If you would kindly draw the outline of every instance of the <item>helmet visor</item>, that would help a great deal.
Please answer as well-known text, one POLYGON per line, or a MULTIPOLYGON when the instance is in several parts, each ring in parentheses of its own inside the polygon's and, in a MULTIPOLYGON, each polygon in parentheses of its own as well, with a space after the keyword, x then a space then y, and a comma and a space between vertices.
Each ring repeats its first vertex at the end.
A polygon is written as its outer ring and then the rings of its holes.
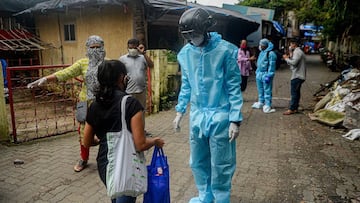
POLYGON ((200 33, 193 30, 189 30, 185 31, 182 31, 181 33, 184 39, 188 40, 192 40, 204 35, 203 33, 200 33))
POLYGON ((181 31, 181 33, 184 39, 189 40, 191 40, 193 37, 194 30, 192 28, 191 30, 181 31))

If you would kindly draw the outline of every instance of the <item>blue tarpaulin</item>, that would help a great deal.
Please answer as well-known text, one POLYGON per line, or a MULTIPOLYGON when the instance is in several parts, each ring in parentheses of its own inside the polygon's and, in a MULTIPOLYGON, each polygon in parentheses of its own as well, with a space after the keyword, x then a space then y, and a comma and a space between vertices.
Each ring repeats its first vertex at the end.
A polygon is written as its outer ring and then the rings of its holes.
POLYGON ((7 64, 6 60, 2 59, 0 59, 1 64, 2 68, 4 83, 4 84, 5 89, 8 85, 8 83, 6 77, 6 72, 7 64))
POLYGON ((284 36, 286 35, 286 32, 282 25, 278 22, 276 21, 272 21, 273 25, 273 26, 276 30, 277 32, 284 36))

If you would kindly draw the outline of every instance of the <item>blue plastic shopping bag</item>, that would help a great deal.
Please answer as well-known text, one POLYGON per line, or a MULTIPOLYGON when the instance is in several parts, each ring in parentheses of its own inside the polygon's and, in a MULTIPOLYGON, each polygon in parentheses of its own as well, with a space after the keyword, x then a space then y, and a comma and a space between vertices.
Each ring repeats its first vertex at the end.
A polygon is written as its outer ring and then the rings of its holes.
POLYGON ((165 156, 162 148, 154 147, 154 151, 150 165, 147 166, 148 174, 148 186, 147 191, 144 195, 144 199, 143 203, 170 203, 170 179, 169 168, 166 155, 165 156))

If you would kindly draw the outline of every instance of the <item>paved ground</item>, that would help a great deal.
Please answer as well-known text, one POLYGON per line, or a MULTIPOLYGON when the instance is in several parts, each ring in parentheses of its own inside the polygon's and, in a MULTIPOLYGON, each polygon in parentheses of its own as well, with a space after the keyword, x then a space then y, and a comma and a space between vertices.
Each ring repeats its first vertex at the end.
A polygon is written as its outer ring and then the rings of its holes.
MULTIPOLYGON (((259 110, 251 110, 251 105, 256 99, 256 90, 253 75, 250 79, 248 88, 243 96, 245 101, 243 108, 244 120, 241 127, 241 134, 237 141, 237 169, 234 176, 231 203, 304 202, 343 202, 360 203, 360 144, 359 140, 351 142, 341 137, 343 130, 331 128, 310 120, 307 115, 315 104, 312 95, 321 83, 327 82, 335 78, 339 74, 330 72, 320 61, 320 57, 316 55, 307 56, 308 62, 308 78, 302 89, 302 112, 298 114, 284 117, 281 113, 286 110, 289 98, 289 82, 290 72, 286 66, 277 71, 274 86, 274 106, 278 112, 271 114, 264 114, 259 110)), ((59 202, 66 203, 95 202, 110 202, 106 194, 105 188, 98 177, 95 158, 97 153, 97 146, 91 149, 90 164, 87 169, 79 173, 73 172, 73 167, 79 156, 78 138, 75 132, 60 136, 15 146, 0 145, 0 202, 59 202), (13 165, 14 159, 20 159, 24 161, 24 165, 13 165)), ((153 134, 163 137, 166 141, 165 152, 168 156, 171 172, 171 203, 185 203, 197 193, 188 164, 189 151, 187 117, 183 120, 181 133, 173 133, 171 123, 175 115, 174 111, 170 110, 151 115, 146 118, 147 130, 153 134)), ((148 160, 153 151, 146 152, 148 160)), ((138 202, 142 202, 142 197, 138 197, 138 202)))

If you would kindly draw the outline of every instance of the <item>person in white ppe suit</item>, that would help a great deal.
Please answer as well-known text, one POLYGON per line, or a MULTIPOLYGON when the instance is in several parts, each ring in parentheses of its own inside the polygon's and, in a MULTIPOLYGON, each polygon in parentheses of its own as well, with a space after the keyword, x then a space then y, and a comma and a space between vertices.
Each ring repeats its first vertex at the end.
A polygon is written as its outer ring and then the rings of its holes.
POLYGON ((272 51, 274 46, 268 39, 265 38, 260 40, 259 45, 260 53, 258 57, 257 63, 256 76, 256 82, 258 94, 258 101, 253 104, 252 108, 258 109, 262 108, 264 113, 271 113, 276 110, 271 108, 272 104, 272 95, 273 79, 275 74, 276 64, 277 55, 272 51))
POLYGON ((192 203, 202 202, 230 203, 231 182, 236 166, 236 144, 235 140, 239 135, 239 129, 242 118, 241 110, 243 103, 242 95, 239 85, 241 82, 240 72, 237 63, 237 47, 221 38, 221 35, 215 32, 208 32, 208 30, 215 22, 209 12, 201 8, 193 8, 184 12, 179 21, 179 29, 182 35, 189 42, 178 52, 178 60, 181 67, 182 79, 182 83, 176 107, 177 114, 173 122, 175 130, 180 130, 180 122, 186 110, 188 103, 190 103, 190 117, 189 121, 190 141, 190 165, 199 194, 188 202, 192 203))

